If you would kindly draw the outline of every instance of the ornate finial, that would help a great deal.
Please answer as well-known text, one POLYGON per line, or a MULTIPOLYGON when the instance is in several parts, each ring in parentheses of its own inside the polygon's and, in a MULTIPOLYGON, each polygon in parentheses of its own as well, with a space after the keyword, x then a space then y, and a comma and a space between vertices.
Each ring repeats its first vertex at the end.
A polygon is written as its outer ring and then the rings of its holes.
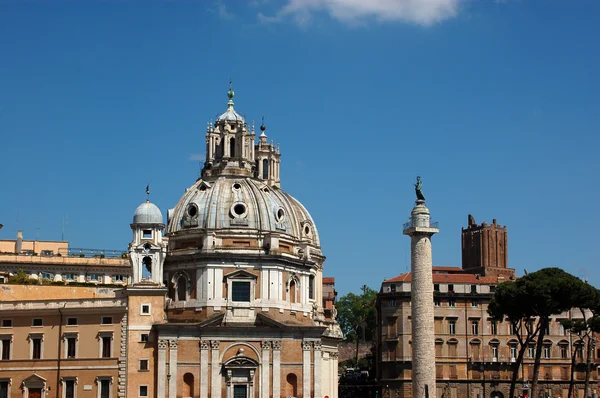
POLYGON ((260 127, 260 129, 263 133, 266 129, 266 127, 264 123, 264 115, 262 118, 262 123, 260 127))
POLYGON ((229 99, 229 101, 232 101, 234 97, 234 93, 235 94, 232 88, 232 81, 230 78, 229 85, 229 91, 228 89, 227 95, 229 99))
POLYGON ((254 133, 255 129, 255 122, 256 121, 252 120, 252 133, 254 133))
POLYGON ((147 198, 147 202, 150 202, 150 190, 149 185, 147 185, 146 190, 147 198))
POLYGON ((417 197, 417 201, 425 201, 425 198, 422 192, 422 186, 421 177, 419 176, 417 176, 416 184, 414 184, 415 188, 416 195, 417 197))

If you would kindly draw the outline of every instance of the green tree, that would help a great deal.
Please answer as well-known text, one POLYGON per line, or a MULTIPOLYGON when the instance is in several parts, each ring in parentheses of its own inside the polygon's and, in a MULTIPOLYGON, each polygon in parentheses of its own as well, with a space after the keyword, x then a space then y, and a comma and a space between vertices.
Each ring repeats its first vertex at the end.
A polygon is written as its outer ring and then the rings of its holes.
POLYGON ((32 278, 27 274, 25 272, 22 268, 16 274, 10 277, 9 276, 8 283, 11 284, 16 284, 29 285, 38 284, 38 281, 32 278))
POLYGON ((531 390, 531 395, 535 396, 545 333, 549 323, 550 316, 564 312, 572 308, 578 299, 576 292, 583 287, 584 283, 579 279, 558 268, 545 268, 520 278, 514 282, 504 282, 498 286, 488 308, 490 315, 499 320, 506 318, 513 325, 513 332, 520 344, 519 354, 513 366, 513 372, 509 396, 514 396, 515 388, 519 370, 522 365, 525 350, 535 339, 536 343, 534 365, 531 390))
POLYGON ((356 341, 356 361, 358 364, 358 352, 359 342, 373 341, 375 336, 376 321, 375 314, 375 307, 376 291, 364 285, 361 288, 362 294, 358 295, 351 292, 341 297, 336 303, 336 307, 338 312, 337 317, 338 322, 344 334, 345 341, 356 341))

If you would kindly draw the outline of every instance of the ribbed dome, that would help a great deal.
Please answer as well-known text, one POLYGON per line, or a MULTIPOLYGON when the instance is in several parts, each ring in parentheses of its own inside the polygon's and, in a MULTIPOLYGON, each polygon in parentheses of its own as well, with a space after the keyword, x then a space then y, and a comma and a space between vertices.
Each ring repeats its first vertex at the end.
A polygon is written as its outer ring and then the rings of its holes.
POLYGON ((193 186, 189 188, 173 209, 169 211, 167 233, 173 233, 184 230, 197 229, 208 230, 227 229, 241 231, 247 230, 249 234, 273 231, 300 240, 308 240, 313 244, 319 246, 318 232, 312 218, 303 205, 290 195, 277 188, 268 186, 260 180, 249 178, 224 176, 210 181, 198 180, 193 186))
POLYGON ((163 218, 160 210, 157 206, 147 200, 146 202, 140 205, 135 211, 133 218, 133 224, 163 224, 163 218))

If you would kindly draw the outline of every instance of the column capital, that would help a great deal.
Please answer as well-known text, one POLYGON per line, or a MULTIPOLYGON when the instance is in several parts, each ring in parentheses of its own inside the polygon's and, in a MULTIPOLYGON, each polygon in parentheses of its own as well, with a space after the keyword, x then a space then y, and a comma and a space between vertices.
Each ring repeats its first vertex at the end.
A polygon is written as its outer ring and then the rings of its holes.
POLYGON ((216 340, 214 340, 210 341, 210 342, 212 350, 218 350, 220 345, 220 341, 216 340))
POLYGON ((171 350, 176 350, 178 347, 178 340, 168 340, 169 348, 171 350))
POLYGON ((316 341, 316 342, 313 343, 314 347, 314 350, 319 351, 321 350, 322 346, 321 347, 321 342, 316 341))
POLYGON ((261 348, 266 351, 270 350, 271 346, 271 343, 268 341, 262 341, 261 344, 261 348))
POLYGON ((162 339, 158 341, 158 349, 161 350, 166 350, 168 342, 167 341, 167 340, 162 339))
POLYGON ((208 350, 209 348, 209 341, 203 340, 201 340, 200 343, 200 349, 203 350, 208 350))
POLYGON ((277 340, 272 342, 272 346, 273 350, 281 350, 281 341, 277 340))
POLYGON ((311 348, 311 342, 307 341, 303 341, 302 343, 302 347, 303 351, 309 351, 311 348))

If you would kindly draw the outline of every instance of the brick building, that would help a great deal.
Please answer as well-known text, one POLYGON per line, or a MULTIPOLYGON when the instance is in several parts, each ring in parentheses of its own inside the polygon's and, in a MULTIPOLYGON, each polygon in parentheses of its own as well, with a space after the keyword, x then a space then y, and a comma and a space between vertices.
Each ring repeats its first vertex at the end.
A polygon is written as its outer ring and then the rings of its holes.
MULTIPOLYGON (((462 230, 463 267, 433 267, 434 296, 433 300, 434 312, 437 397, 451 398, 508 397, 512 366, 516 358, 519 346, 508 322, 496 322, 487 314, 487 306, 492 297, 496 284, 516 278, 514 270, 508 267, 507 228, 496 223, 476 225, 474 218, 469 215, 469 226, 462 230)), ((405 273, 383 282, 376 302, 377 324, 376 357, 377 377, 382 387, 383 397, 411 397, 411 273, 405 273)), ((583 363, 583 351, 574 338, 560 324, 561 320, 581 316, 574 311, 553 317, 545 341, 539 380, 541 389, 553 397, 566 397, 570 375, 571 354, 577 349, 578 364, 583 363)), ((517 394, 527 391, 527 383, 531 378, 535 353, 532 345, 526 352, 517 394)), ((584 366, 578 365, 575 372, 577 397, 583 397, 584 366)), ((591 385, 596 388, 598 373, 594 369, 591 385)))

